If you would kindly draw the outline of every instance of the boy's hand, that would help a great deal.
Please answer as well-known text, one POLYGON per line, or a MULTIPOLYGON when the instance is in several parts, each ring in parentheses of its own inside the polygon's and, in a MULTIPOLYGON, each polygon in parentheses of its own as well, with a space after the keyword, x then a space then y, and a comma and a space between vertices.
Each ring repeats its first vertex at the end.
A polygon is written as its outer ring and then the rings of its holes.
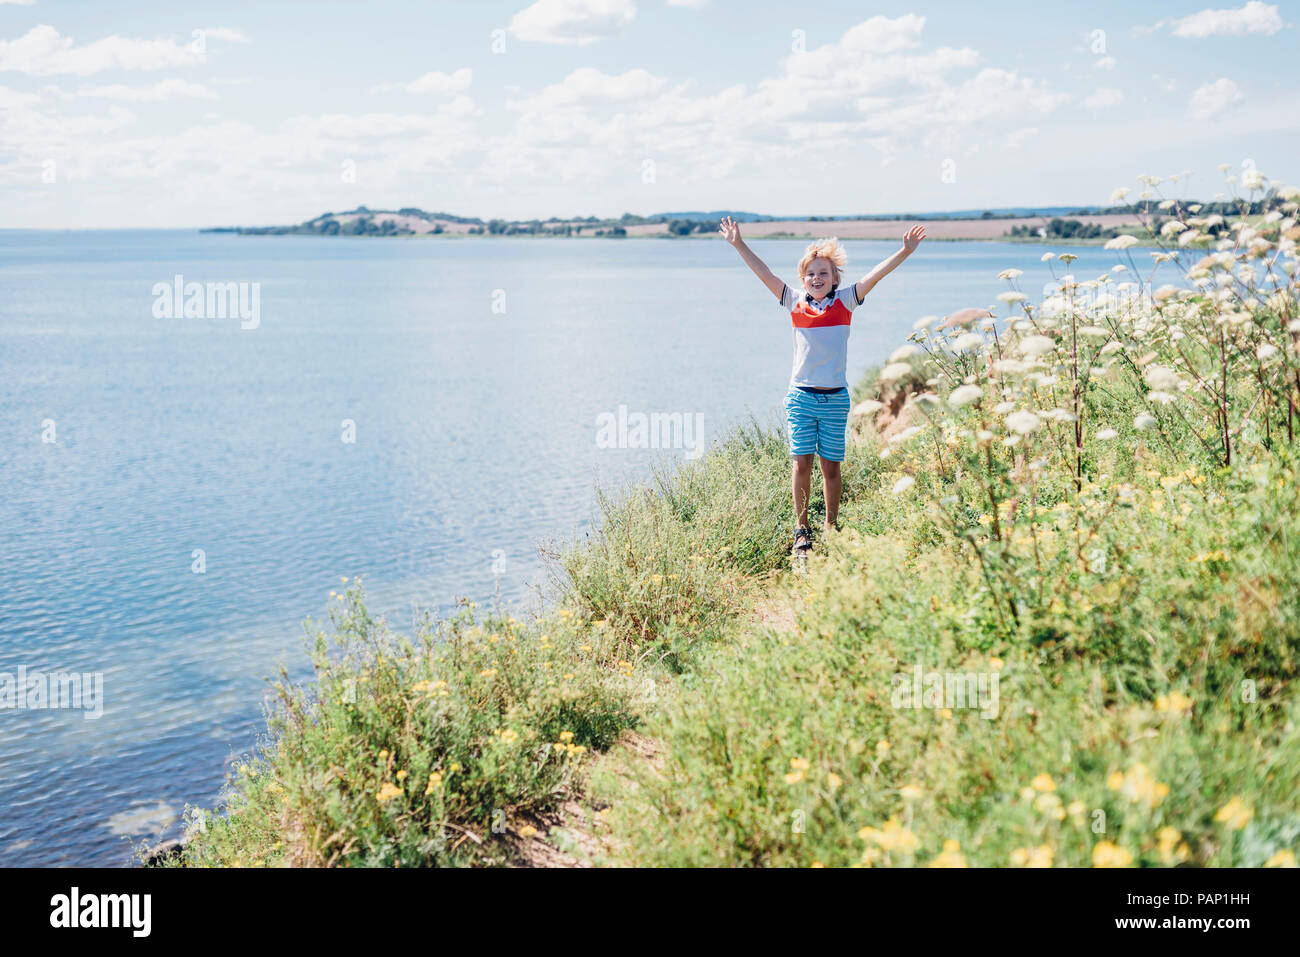
POLYGON ((924 225, 915 225, 907 232, 903 238, 903 244, 904 248, 909 254, 917 248, 922 240, 926 238, 925 229, 924 225))
POLYGON ((719 231, 730 245, 735 246, 740 240, 740 231, 739 224, 734 221, 731 217, 724 217, 719 226, 719 231))

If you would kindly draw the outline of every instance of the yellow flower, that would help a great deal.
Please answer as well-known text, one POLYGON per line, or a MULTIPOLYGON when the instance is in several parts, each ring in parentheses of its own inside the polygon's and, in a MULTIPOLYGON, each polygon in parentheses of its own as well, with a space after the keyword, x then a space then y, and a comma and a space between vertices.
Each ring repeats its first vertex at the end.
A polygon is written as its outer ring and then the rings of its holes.
POLYGON ((392 799, 403 795, 403 790, 390 782, 384 782, 377 795, 377 799, 380 803, 384 803, 392 799))
POLYGON ((442 786, 442 773, 435 771, 430 774, 427 786, 426 785, 425 795, 429 795, 435 790, 442 786))
POLYGON ((422 680, 411 687, 412 692, 428 692, 430 683, 426 680, 422 680))
POLYGON ((1291 850, 1283 849, 1278 851, 1267 860, 1263 866, 1273 868, 1297 868, 1297 860, 1295 855, 1291 850))
POLYGON ((448 767, 448 772, 451 773, 459 772, 463 766, 458 762, 454 762, 448 767))
POLYGON ((913 851, 919 846, 919 841, 911 830, 902 826, 896 818, 890 818, 883 827, 874 837, 875 842, 885 851, 901 850, 906 851, 913 851))
POLYGON ((1121 868, 1130 866, 1133 859, 1131 853, 1125 848, 1108 841, 1102 841, 1094 846, 1091 857, 1094 867, 1101 868, 1121 868))
POLYGON ((342 583, 346 584, 349 580, 347 576, 341 576, 341 579, 340 579, 342 583))
POLYGON ((1075 819, 1081 819, 1086 811, 1086 805, 1078 799, 1070 803, 1066 809, 1069 816, 1075 819))
POLYGON ((395 775, 396 779, 400 782, 404 781, 408 774, 407 770, 398 770, 395 775))
POLYGON ((991 669, 996 672, 1000 672, 1004 666, 1004 661, 996 656, 989 659, 989 665, 991 669))
POLYGON ((831 771, 827 776, 827 785, 833 792, 843 785, 843 779, 837 774, 831 771))
POLYGON ((889 740, 879 740, 876 745, 875 748, 877 755, 882 757, 888 753, 891 747, 889 740))
POLYGON ((802 758, 790 758, 790 767, 795 770, 806 771, 810 768, 809 760, 802 758))
POLYGON ((1167 696, 1162 695, 1157 697, 1155 704, 1155 710, 1175 715, 1181 715, 1190 711, 1193 703, 1191 699, 1177 691, 1173 691, 1167 696))
POLYGON ((1111 790, 1118 790, 1122 787, 1124 780, 1124 775, 1117 771, 1111 774, 1107 780, 1107 787, 1111 790))
POLYGON ((943 720, 951 719, 953 713, 951 709, 945 708, 940 710, 939 715, 943 720))
POLYGON ((1182 838, 1181 832, 1174 828, 1166 826, 1157 831, 1157 849, 1162 862, 1166 865, 1174 865, 1185 861, 1190 855, 1190 850, 1182 838))
POLYGON ((1010 853, 1010 860, 1013 866, 1041 869, 1053 867, 1054 851, 1051 846, 1045 844, 1032 848, 1017 848, 1010 853))
POLYGON ((1031 780, 1031 786, 1036 790, 1042 792, 1050 792, 1056 790, 1056 786, 1051 776, 1045 773, 1040 773, 1031 780))
POLYGON ((1137 763, 1124 775, 1120 776, 1117 787, 1115 783, 1116 774, 1112 774, 1107 783, 1112 790, 1118 790, 1125 796, 1135 803, 1144 804, 1153 809, 1160 805, 1169 792, 1169 786, 1156 780, 1142 763, 1137 763))
POLYGON ((966 860, 960 850, 959 841, 949 839, 944 842, 942 852, 933 859, 928 866, 935 868, 967 868, 966 860))
POLYGON ((784 780, 789 784, 794 784, 802 782, 805 777, 804 771, 792 771, 784 774, 784 780))
POLYGON ((493 668, 487 668, 480 671, 480 676, 487 677, 491 677, 497 675, 497 670, 493 668))
POLYGON ((386 748, 378 752, 378 756, 380 760, 386 760, 389 756, 389 752, 386 748))
POLYGON ((1231 830, 1241 830, 1253 818, 1253 810, 1245 806, 1239 797, 1234 796, 1215 814, 1215 822, 1226 823, 1231 830))
POLYGON ((900 795, 906 800, 910 801, 919 799, 923 796, 923 792, 922 788, 915 784, 909 784, 900 788, 900 795))
POLYGON ((566 744, 572 741, 574 736, 573 732, 569 731, 564 731, 560 733, 559 738, 560 742, 566 744))
POLYGON ((534 826, 528 825, 524 825, 518 829, 519 836, 523 838, 530 838, 536 835, 539 831, 534 826))
POLYGON ((504 742, 511 743, 517 741, 518 737, 517 733, 512 729, 506 728, 497 732, 498 737, 504 742))
POLYGON ((1028 786, 1021 788, 1019 794, 1022 800, 1027 802, 1035 799, 1036 793, 1032 787, 1028 786))
POLYGON ((580 652, 588 653, 593 650, 593 646, 586 644, 579 646, 580 652))

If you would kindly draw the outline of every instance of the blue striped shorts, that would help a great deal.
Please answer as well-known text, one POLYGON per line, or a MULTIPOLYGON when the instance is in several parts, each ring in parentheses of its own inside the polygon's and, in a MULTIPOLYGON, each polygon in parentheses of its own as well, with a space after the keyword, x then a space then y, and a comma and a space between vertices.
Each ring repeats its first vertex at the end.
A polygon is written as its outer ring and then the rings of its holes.
POLYGON ((831 393, 808 393, 792 386, 785 399, 790 455, 816 454, 826 461, 843 462, 845 455, 845 438, 851 397, 847 388, 831 393))

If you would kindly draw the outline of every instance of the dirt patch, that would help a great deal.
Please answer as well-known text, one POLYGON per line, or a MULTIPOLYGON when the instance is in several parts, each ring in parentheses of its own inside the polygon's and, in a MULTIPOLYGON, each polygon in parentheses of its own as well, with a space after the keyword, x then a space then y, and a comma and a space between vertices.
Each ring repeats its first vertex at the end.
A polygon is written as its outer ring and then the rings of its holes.
MULTIPOLYGON (((518 838, 515 865, 521 867, 594 867, 618 857, 619 847, 603 818, 604 804, 576 794, 552 811, 522 816, 522 823, 536 828, 537 834, 526 838, 518 838)), ((610 751, 594 758, 592 770, 599 766, 615 768, 642 765, 658 773, 662 767, 662 744, 641 732, 627 731, 610 751)))

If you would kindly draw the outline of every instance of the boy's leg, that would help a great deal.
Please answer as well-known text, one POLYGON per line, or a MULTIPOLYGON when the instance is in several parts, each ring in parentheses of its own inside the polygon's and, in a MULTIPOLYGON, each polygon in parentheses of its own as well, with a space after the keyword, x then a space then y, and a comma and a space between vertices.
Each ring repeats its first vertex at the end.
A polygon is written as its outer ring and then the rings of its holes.
POLYGON ((818 437, 818 455, 822 474, 825 503, 825 529, 829 533, 835 529, 842 490, 841 464, 845 456, 845 439, 850 402, 848 390, 826 396, 819 408, 818 437))
POLYGON ((820 469, 822 474, 825 504, 825 527, 827 532, 834 530, 837 522, 839 505, 842 489, 841 463, 837 461, 830 461, 823 457, 820 461, 820 469))
POLYGON ((793 456, 792 481, 792 490, 794 506, 796 514, 796 525, 800 528, 808 528, 808 506, 810 494, 813 454, 806 454, 793 456))
POLYGON ((808 394, 792 388, 785 400, 789 448, 792 459, 792 472, 791 487, 797 528, 808 528, 808 513, 813 457, 817 450, 819 426, 814 408, 808 394))

